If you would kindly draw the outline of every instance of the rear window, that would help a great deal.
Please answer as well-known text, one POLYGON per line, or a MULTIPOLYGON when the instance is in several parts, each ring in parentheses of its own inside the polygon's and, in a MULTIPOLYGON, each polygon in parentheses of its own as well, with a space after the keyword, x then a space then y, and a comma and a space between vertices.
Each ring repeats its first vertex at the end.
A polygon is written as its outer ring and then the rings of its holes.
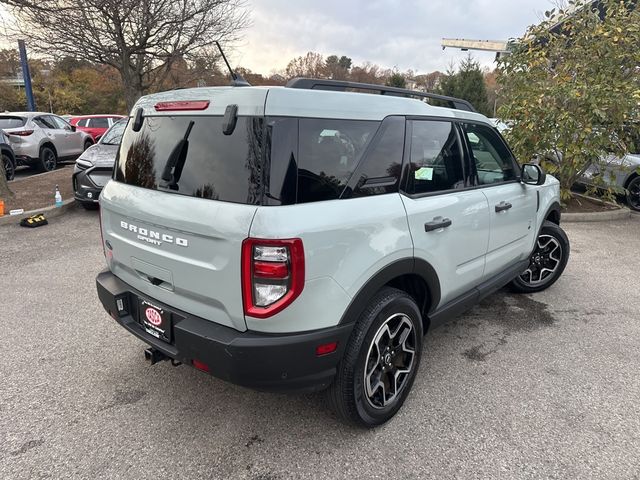
POLYGON ((22 117, 8 116, 0 116, 0 129, 18 128, 24 126, 26 122, 26 119, 22 117))
POLYGON ((177 194, 245 204, 260 204, 262 197, 262 160, 265 138, 264 119, 260 117, 239 117, 234 132, 229 135, 223 135, 223 117, 150 116, 145 118, 141 130, 134 133, 131 121, 122 139, 115 175, 116 180, 130 185, 177 194), (167 172, 167 163, 171 157, 175 158, 183 156, 177 167, 167 172), (193 125, 186 141, 181 143, 192 120, 193 125), (162 176, 172 170, 173 174, 162 176))

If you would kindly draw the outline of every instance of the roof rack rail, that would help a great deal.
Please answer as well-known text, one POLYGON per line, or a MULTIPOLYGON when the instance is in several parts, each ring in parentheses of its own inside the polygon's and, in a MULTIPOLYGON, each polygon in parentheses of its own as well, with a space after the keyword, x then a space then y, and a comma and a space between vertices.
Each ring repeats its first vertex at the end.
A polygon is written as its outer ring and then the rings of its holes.
POLYGON ((314 90, 347 91, 347 89, 367 90, 377 92, 382 95, 406 97, 415 97, 436 100, 445 103, 449 108, 473 112, 477 112, 470 102, 462 99, 431 93, 381 85, 338 80, 303 78, 295 78, 286 83, 287 88, 305 89, 314 90))

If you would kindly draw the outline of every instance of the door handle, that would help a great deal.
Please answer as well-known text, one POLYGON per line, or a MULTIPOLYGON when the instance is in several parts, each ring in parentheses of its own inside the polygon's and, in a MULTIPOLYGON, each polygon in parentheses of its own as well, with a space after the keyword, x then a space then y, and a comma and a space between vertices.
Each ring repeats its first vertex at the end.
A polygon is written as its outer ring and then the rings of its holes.
POLYGON ((495 206, 495 212, 497 213, 503 211, 505 211, 511 208, 512 208, 512 204, 508 202, 503 201, 496 205, 495 206))
POLYGON ((448 218, 444 218, 440 216, 436 217, 430 222, 425 223, 424 228, 425 226, 425 232, 428 232, 448 227, 452 225, 452 221, 448 218))

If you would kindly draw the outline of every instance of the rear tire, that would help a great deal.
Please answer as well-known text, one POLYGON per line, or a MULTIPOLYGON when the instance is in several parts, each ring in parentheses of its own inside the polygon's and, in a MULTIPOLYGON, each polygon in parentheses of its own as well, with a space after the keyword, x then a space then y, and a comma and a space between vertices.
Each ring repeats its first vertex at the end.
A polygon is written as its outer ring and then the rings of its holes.
POLYGON ((336 378, 327 391, 329 403, 338 416, 344 421, 363 427, 370 428, 383 424, 395 415, 402 406, 410 391, 417 373, 421 356, 423 335, 422 320, 419 308, 414 300, 404 292, 390 287, 385 287, 376 294, 355 325, 343 357, 338 366, 336 378))
POLYGON ((15 178, 15 174, 16 164, 9 155, 3 152, 1 156, 7 181, 11 181, 15 178))
POLYGON ((510 283, 512 290, 519 293, 532 293, 545 290, 556 282, 563 272, 569 259, 570 245, 568 238, 560 226, 549 221, 545 221, 536 242, 536 247, 531 255, 529 265, 525 271, 510 283))
POLYGON ((57 166, 57 156, 55 152, 52 148, 46 146, 41 148, 40 155, 40 160, 38 166, 39 170, 43 172, 49 172, 54 170, 57 166))

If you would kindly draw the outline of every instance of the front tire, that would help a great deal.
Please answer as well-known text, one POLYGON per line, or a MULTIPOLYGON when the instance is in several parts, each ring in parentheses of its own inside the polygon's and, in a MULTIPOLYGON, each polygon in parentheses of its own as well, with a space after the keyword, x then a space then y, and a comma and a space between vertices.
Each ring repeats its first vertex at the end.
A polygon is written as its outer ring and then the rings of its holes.
POLYGON ((84 143, 84 147, 83 151, 85 151, 94 144, 92 141, 87 139, 84 143))
POLYGON ((525 271, 511 282, 512 289, 519 293, 532 293, 545 290, 556 282, 563 272, 569 259, 570 245, 568 238, 560 226, 549 221, 545 221, 536 242, 536 247, 531 255, 529 265, 525 271))
POLYGON ((370 428, 383 424, 395 415, 402 406, 410 391, 417 373, 421 357, 423 334, 422 317, 414 299, 402 291, 393 288, 385 287, 375 295, 356 323, 343 357, 338 366, 338 371, 334 381, 327 391, 329 402, 332 408, 342 420, 363 427, 370 428))
POLYGON ((627 187, 627 202, 630 208, 636 211, 640 211, 640 176, 635 176, 637 177, 633 178, 627 187))
POLYGON ((49 172, 54 170, 57 166, 57 156, 55 152, 52 148, 48 147, 43 147, 40 152, 40 157, 38 167, 40 171, 45 172, 49 172))

